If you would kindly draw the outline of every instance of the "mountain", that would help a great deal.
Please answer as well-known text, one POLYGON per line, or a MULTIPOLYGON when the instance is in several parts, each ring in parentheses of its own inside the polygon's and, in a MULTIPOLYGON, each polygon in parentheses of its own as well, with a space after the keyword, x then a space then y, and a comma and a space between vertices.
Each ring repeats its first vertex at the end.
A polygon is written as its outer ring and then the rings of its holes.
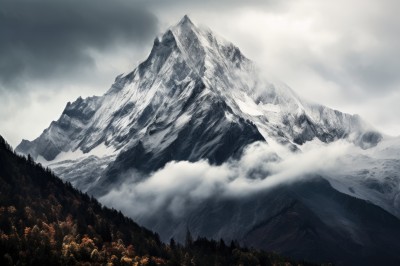
MULTIPOLYGON (((67 104, 60 118, 52 123, 39 137, 32 141, 23 140, 15 151, 30 155, 81 190, 95 196, 106 203, 110 196, 121 195, 112 204, 128 214, 134 204, 144 203, 128 196, 151 183, 153 187, 147 190, 153 193, 147 197, 148 202, 163 202, 162 188, 174 183, 183 184, 167 193, 177 193, 181 198, 173 199, 167 198, 167 202, 181 207, 176 215, 168 208, 162 209, 140 207, 146 209, 146 215, 131 215, 139 222, 159 232, 163 241, 173 237, 183 242, 188 226, 194 235, 238 240, 251 246, 267 248, 302 259, 348 265, 358 262, 372 265, 378 261, 393 265, 398 262, 397 248, 400 190, 399 162, 400 140, 383 135, 372 128, 357 115, 351 115, 305 100, 285 84, 266 75, 234 45, 220 37, 207 28, 196 26, 186 15, 180 22, 155 39, 150 55, 130 73, 119 75, 109 90, 102 96, 94 96, 67 104), (186 191, 187 186, 169 170, 180 163, 190 167, 195 165, 217 170, 217 181, 206 190, 186 191), (304 164, 311 146, 317 146, 319 150, 335 146, 347 142, 348 154, 333 156, 340 148, 331 148, 329 153, 311 154, 312 163, 304 164), (231 187, 236 181, 252 189, 244 196, 224 197, 223 185, 231 187), (274 188, 254 189, 258 184, 279 178, 274 188), (337 165, 334 169, 314 173, 313 167, 326 169, 322 162, 337 165), (256 145, 264 147, 263 152, 244 157, 256 145), (294 176, 297 171, 301 177, 287 181, 285 177, 294 176), (163 173, 161 182, 152 182, 154 176, 158 177, 163 173), (279 175, 282 166, 291 173, 279 175), (199 200, 189 209, 194 198, 199 200)), ((200 185, 202 179, 191 180, 191 172, 195 172, 200 168, 190 168, 182 179, 200 185)), ((216 178, 205 175, 204 180, 216 178)))
MULTIPOLYGON (((296 265, 297 262, 283 258, 275 254, 241 248, 234 242, 228 245, 221 241, 208 240, 204 238, 192 239, 189 232, 185 246, 177 244, 172 240, 170 245, 163 244, 159 239, 158 235, 138 225, 130 219, 117 212, 101 205, 97 200, 77 190, 57 177, 49 170, 34 162, 31 157, 26 158, 15 154, 5 141, 0 135, 0 265, 162 265, 296 265)), ((309 265, 305 261, 301 265, 309 265)))
POLYGON ((21 153, 28 154, 40 161, 73 163, 74 167, 65 168, 58 164, 51 167, 61 176, 79 188, 97 195, 103 194, 111 185, 120 183, 119 177, 122 173, 131 169, 146 173, 157 170, 170 161, 207 159, 213 164, 220 164, 231 158, 238 157, 245 146, 256 141, 274 141, 290 146, 294 150, 307 141, 317 138, 324 142, 329 142, 345 137, 363 147, 375 146, 382 137, 379 133, 369 130, 368 126, 356 115, 350 115, 302 100, 288 87, 282 83, 269 81, 262 77, 255 65, 240 52, 239 48, 217 36, 211 30, 195 26, 186 15, 181 21, 155 40, 153 48, 148 58, 129 74, 120 75, 107 93, 99 97, 80 98, 67 105, 58 121, 53 122, 38 138, 31 142, 23 140, 16 150, 21 153), (72 162, 65 159, 81 157, 79 161, 72 162), (97 169, 94 173, 85 169, 81 171, 82 167, 97 169))

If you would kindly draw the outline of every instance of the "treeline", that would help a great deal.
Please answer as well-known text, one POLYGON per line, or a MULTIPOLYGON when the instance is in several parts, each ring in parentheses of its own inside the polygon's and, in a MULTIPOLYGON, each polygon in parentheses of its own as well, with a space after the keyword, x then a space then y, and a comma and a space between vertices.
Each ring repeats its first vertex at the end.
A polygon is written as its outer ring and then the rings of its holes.
POLYGON ((95 199, 73 188, 70 183, 65 183, 49 170, 34 162, 30 156, 26 157, 15 154, 9 144, 0 135, 0 265, 290 265, 299 264, 274 254, 240 247, 239 243, 231 242, 228 246, 223 240, 217 241, 200 238, 193 240, 189 232, 185 245, 178 244, 172 239, 169 244, 162 243, 158 235, 140 226, 120 212, 103 206, 95 199))

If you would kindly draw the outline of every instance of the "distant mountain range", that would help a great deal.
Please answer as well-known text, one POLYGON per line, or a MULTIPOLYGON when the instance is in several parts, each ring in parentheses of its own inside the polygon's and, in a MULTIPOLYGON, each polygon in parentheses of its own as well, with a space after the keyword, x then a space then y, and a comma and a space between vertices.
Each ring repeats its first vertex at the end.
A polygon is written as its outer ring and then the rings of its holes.
MULTIPOLYGON (((237 239, 251 246, 269 249, 301 259, 349 264, 355 263, 374 264, 386 258, 388 263, 399 262, 400 243, 395 239, 399 236, 400 198, 400 140, 383 135, 364 122, 359 116, 347 114, 304 100, 285 84, 266 75, 234 45, 213 33, 210 29, 196 26, 186 15, 180 22, 155 39, 153 48, 148 58, 130 73, 119 75, 109 90, 102 96, 94 96, 67 104, 59 120, 55 121, 34 141, 23 140, 15 151, 29 155, 53 170, 62 178, 81 190, 103 200, 111 192, 127 186, 133 187, 144 182, 171 162, 206 162, 211 166, 235 165, 249 148, 260 143, 273 155, 268 159, 260 157, 267 164, 284 161, 285 157, 275 147, 285 150, 284 154, 304 154, 306 145, 313 143, 320 147, 330 146, 341 140, 351 145, 356 152, 351 152, 337 159, 341 162, 335 171, 320 173, 309 172, 303 181, 286 183, 240 197, 227 198, 217 194, 206 197, 193 208, 185 209, 177 217, 167 209, 159 210, 149 209, 147 215, 133 217, 143 224, 159 232, 163 241, 173 237, 182 241, 188 227, 196 235, 232 240, 237 239)), ((271 169, 264 167, 240 178, 261 182, 273 174, 271 169)), ((115 207, 123 209, 123 204, 114 201, 115 207)))

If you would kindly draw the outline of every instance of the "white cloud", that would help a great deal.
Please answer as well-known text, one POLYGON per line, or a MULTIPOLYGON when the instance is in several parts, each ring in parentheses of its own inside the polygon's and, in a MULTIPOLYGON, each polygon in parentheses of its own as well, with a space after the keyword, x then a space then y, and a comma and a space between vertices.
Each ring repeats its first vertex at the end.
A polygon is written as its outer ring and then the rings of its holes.
POLYGON ((117 189, 112 190, 106 195, 98 199, 106 205, 114 207, 135 218, 154 215, 160 211, 167 211, 177 217, 184 214, 188 209, 194 208, 206 200, 215 197, 239 197, 244 196, 281 185, 312 177, 316 174, 322 174, 332 170, 336 167, 338 158, 344 155, 352 145, 345 141, 340 141, 327 145, 318 141, 314 141, 303 146, 303 151, 298 153, 291 152, 284 147, 276 144, 269 145, 265 143, 257 142, 248 146, 240 160, 227 162, 219 166, 211 165, 206 161, 193 162, 183 161, 173 161, 169 163, 162 169, 157 171, 139 182, 134 182, 137 178, 135 173, 126 173, 126 177, 130 176, 124 184, 117 189))

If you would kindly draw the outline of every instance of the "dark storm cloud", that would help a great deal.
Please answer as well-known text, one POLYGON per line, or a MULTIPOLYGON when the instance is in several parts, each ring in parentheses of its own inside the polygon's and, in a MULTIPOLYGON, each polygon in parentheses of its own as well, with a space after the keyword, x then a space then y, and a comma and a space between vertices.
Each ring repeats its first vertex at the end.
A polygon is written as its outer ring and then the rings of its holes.
POLYGON ((400 17, 397 13, 400 8, 400 0, 342 0, 330 1, 308 0, 220 0, 81 0, 24 0, 0 1, 0 133, 16 146, 22 138, 34 139, 54 120, 61 114, 66 102, 75 100, 79 96, 101 95, 108 89, 117 75, 131 71, 149 54, 155 36, 180 20, 185 13, 197 24, 206 26, 238 46, 247 57, 255 61, 265 73, 276 76, 288 84, 302 97, 350 113, 357 113, 388 134, 399 135, 400 129, 398 118, 400 111, 400 76, 397 71, 400 67, 400 17))
POLYGON ((55 78, 72 76, 86 70, 94 65, 94 60, 87 51, 94 49, 101 52, 118 43, 144 44, 156 35, 158 23, 156 17, 148 12, 141 6, 133 2, 125 1, 88 0, 74 1, 38 0, 34 1, 10 1, 0 0, 0 87, 15 90, 30 80, 44 80, 50 77, 55 78))
POLYGON ((227 10, 231 10, 237 8, 241 8, 244 6, 250 6, 253 8, 259 6, 283 6, 293 1, 293 0, 282 1, 278 0, 253 0, 249 1, 237 0, 221 0, 217 1, 213 0, 205 0, 201 1, 195 0, 171 0, 167 1, 161 0, 155 0, 151 1, 147 1, 146 4, 148 6, 163 8, 174 8, 174 9, 187 7, 199 9, 206 9, 210 10, 210 8, 215 7, 227 10))

